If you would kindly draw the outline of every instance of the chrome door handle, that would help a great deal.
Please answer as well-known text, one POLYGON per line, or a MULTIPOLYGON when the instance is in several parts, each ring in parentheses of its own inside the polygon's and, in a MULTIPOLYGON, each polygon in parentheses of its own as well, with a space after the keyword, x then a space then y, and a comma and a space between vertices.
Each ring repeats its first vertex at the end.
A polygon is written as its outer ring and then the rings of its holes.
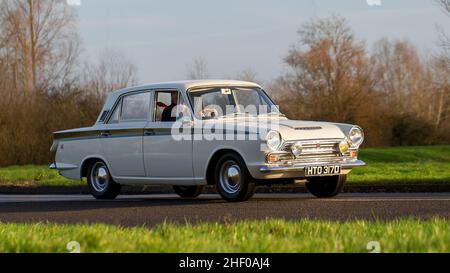
POLYGON ((146 136, 150 136, 155 135, 155 133, 153 129, 148 129, 144 130, 144 135, 146 136))
POLYGON ((102 131, 100 135, 103 137, 107 137, 111 136, 111 133, 108 131, 103 131, 103 133, 102 131))

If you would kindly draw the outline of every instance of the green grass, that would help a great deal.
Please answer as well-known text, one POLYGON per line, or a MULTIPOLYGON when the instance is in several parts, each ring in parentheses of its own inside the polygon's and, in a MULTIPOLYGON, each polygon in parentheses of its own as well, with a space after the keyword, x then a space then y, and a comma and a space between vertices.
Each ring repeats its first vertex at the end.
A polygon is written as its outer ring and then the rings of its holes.
POLYGON ((420 184, 426 183, 439 184, 450 184, 450 146, 429 146, 427 147, 404 147, 376 148, 364 149, 360 151, 360 159, 364 160, 368 165, 367 167, 354 169, 349 176, 348 184, 420 184))
POLYGON ((82 181, 75 181, 67 179, 59 175, 57 171, 48 169, 48 166, 43 166, 28 165, 24 166, 15 166, 0 168, 0 186, 19 186, 26 187, 49 186, 83 186, 87 184, 82 181))
MULTIPOLYGON (((435 184, 450 184, 450 146, 430 146, 426 147, 408 147, 378 148, 362 149, 359 157, 369 165, 364 168, 357 168, 350 174, 348 184, 416 184, 420 183, 435 184)), ((59 176, 57 172, 53 170, 49 170, 47 166, 29 166, 17 166, 0 168, 0 186, 22 186, 26 187, 49 186, 81 186, 86 184, 82 181, 72 181, 59 176)))
POLYGON ((281 252, 285 253, 310 252, 345 252, 368 253, 367 244, 372 241, 379 241, 382 252, 450 252, 450 220, 436 219, 424 221, 407 219, 385 222, 379 221, 357 221, 341 222, 304 220, 296 221, 275 220, 257 221, 246 221, 234 223, 204 223, 195 225, 187 224, 183 225, 163 224, 150 229, 144 228, 126 228, 101 224, 91 225, 22 224, 0 224, 0 252, 68 252, 66 247, 68 242, 75 241, 80 242, 81 252, 190 252, 281 252))

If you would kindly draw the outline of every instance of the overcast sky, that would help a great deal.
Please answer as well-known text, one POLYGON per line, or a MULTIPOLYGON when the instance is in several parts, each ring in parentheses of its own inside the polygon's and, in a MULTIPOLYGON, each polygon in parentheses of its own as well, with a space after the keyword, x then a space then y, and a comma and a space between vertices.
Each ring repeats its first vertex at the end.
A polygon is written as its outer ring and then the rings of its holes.
POLYGON ((299 39, 295 32, 304 22, 314 18, 326 17, 332 13, 337 13, 346 17, 358 37, 365 40, 370 48, 376 40, 384 36, 409 40, 419 47, 423 54, 429 54, 436 50, 436 24, 441 26, 450 34, 450 18, 441 12, 433 0, 381 0, 381 7, 377 5, 369 6, 367 1, 376 3, 380 0, 280 0, 178 0, 81 0, 81 5, 75 7, 78 13, 80 29, 86 56, 91 59, 106 48, 120 50, 137 65, 139 72, 139 82, 145 83, 185 79, 189 65, 195 58, 202 57, 207 61, 209 75, 214 78, 231 78, 244 69, 252 69, 262 81, 268 81, 279 75, 284 69, 282 60, 290 46, 299 39))

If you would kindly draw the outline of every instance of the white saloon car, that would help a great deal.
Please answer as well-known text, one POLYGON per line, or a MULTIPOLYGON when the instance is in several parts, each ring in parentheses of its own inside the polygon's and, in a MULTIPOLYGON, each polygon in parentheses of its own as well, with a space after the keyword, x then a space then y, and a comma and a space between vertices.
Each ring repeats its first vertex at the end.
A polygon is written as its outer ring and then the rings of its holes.
POLYGON ((303 179, 309 192, 318 197, 333 197, 340 192, 352 168, 366 165, 358 157, 358 150, 364 139, 362 128, 354 125, 320 122, 290 120, 281 114, 270 98, 258 84, 239 81, 210 80, 206 81, 190 81, 154 84, 124 89, 110 94, 95 124, 91 127, 55 132, 51 150, 56 156, 51 168, 58 170, 61 175, 70 179, 79 180, 86 176, 91 193, 98 199, 113 199, 120 193, 121 185, 171 185, 180 197, 193 198, 200 194, 205 185, 215 185, 221 196, 228 201, 245 201, 253 195, 256 185, 289 183, 303 179))

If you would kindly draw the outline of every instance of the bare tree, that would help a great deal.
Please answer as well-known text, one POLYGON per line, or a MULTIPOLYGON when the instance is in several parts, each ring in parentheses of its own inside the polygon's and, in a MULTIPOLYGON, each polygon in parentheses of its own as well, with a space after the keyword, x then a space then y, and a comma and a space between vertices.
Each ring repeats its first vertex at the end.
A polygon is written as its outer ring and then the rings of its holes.
MULTIPOLYGON (((437 103, 435 119, 435 129, 439 128, 444 121, 449 120, 450 110, 450 38, 448 34, 440 27, 438 28, 439 40, 439 44, 441 51, 439 55, 434 58, 432 68, 434 70, 432 74, 435 78, 434 81, 435 85, 435 89, 437 96, 437 103)), ((450 17, 450 0, 436 0, 444 12, 450 17)), ((450 125, 447 126, 450 128, 450 125)))
POLYGON ((354 122, 357 112, 371 87, 371 73, 363 43, 355 38, 345 19, 336 15, 327 18, 306 23, 298 32, 300 36, 300 43, 292 48, 284 61, 291 70, 276 81, 282 85, 277 93, 284 92, 285 105, 293 105, 288 109, 291 115, 304 118, 320 118, 330 120, 354 122))
POLYGON ((187 75, 188 79, 196 80, 209 78, 208 70, 206 61, 201 57, 200 57, 196 59, 195 59, 188 69, 188 71, 187 75))
MULTIPOLYGON (((443 60, 446 65, 450 68, 450 38, 448 34, 444 31, 442 27, 438 26, 437 28, 438 36, 439 36, 438 45, 441 49, 440 56, 438 56, 438 59, 443 60)), ((450 0, 435 0, 445 13, 450 17, 450 0)))
POLYGON ((377 79, 377 90, 384 93, 384 97, 389 100, 393 111, 403 114, 410 112, 421 113, 426 114, 423 110, 427 103, 427 93, 422 90, 428 90, 430 82, 426 71, 426 67, 420 58, 416 48, 410 43, 406 41, 391 41, 387 39, 382 39, 376 44, 372 59, 374 64, 374 72, 377 79))
POLYGON ((251 82, 258 82, 257 77, 257 75, 255 71, 250 68, 248 68, 241 71, 236 75, 236 79, 239 80, 251 82))
POLYGON ((78 36, 75 29, 76 18, 73 9, 63 1, 55 0, 2 0, 0 8, 0 55, 7 61, 13 81, 16 87, 25 91, 37 89, 45 90, 52 85, 64 83, 73 69, 79 54, 79 47, 78 36))
POLYGON ((449 15, 450 15, 450 0, 436 0, 437 4, 440 5, 440 6, 443 10, 445 12, 449 15))
POLYGON ((447 122, 448 124, 450 121, 450 66, 448 66, 448 59, 442 56, 440 57, 436 57, 432 60, 431 65, 431 71, 430 76, 432 80, 432 87, 430 88, 430 92, 432 96, 432 99, 429 106, 431 117, 429 118, 433 119, 433 123, 436 130, 440 129, 443 123, 447 122))
POLYGON ((122 52, 116 50, 106 49, 101 53, 97 62, 92 64, 86 64, 85 67, 84 79, 83 81, 89 91, 94 93, 101 97, 112 91, 130 86, 136 84, 137 80, 137 69, 134 63, 127 58, 122 52))

